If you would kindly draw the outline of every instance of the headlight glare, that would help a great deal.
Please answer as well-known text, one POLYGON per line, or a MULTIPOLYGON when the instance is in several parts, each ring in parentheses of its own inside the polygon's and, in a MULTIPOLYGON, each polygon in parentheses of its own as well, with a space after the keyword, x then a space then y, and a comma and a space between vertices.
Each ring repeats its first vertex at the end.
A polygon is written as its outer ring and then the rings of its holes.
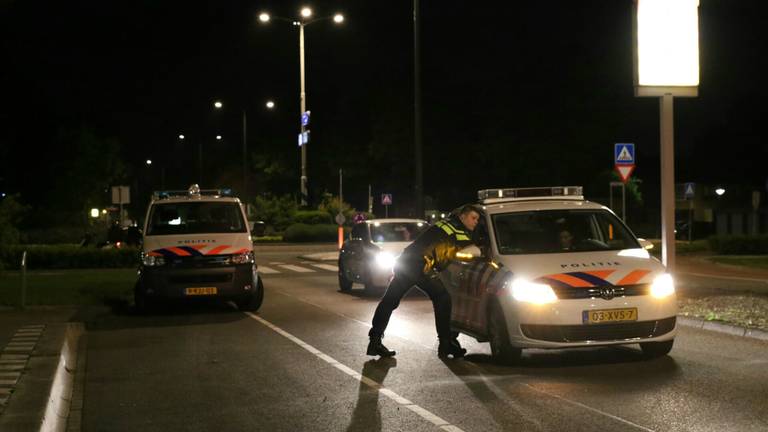
POLYGON ((142 253, 142 262, 144 266, 151 267, 161 266, 165 264, 165 260, 163 256, 150 255, 142 253))
POLYGON ((382 269, 391 270, 395 263, 395 257, 392 253, 383 251, 379 252, 375 255, 375 262, 378 267, 382 269))
POLYGON ((557 296, 549 285, 545 284, 536 283, 523 279, 515 279, 511 285, 511 292, 516 301, 538 304, 546 304, 555 302, 557 300, 557 296))
POLYGON ((675 293, 674 281, 671 275, 667 273, 665 273, 656 277, 653 282, 651 286, 651 294, 653 297, 658 299, 665 298, 675 293))

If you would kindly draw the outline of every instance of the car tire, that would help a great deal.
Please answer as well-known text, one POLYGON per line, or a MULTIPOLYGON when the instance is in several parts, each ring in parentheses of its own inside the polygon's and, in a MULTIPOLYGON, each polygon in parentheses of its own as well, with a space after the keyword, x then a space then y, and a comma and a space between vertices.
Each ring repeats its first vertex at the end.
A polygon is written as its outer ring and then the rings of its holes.
POLYGON ((648 342, 640 343, 640 346, 645 357, 648 358, 655 358, 660 357, 666 355, 670 352, 672 348, 674 343, 674 339, 666 341, 658 342, 648 342))
POLYGON ((263 302, 264 294, 264 289, 263 284, 261 278, 258 278, 255 291, 249 295, 242 299, 236 302, 237 305, 240 311, 244 311, 255 312, 259 309, 263 302))
POLYGON ((340 291, 345 292, 349 292, 352 288, 353 282, 346 277, 345 272, 341 259, 340 259, 338 263, 338 279, 339 283, 340 291))
POLYGON ((489 340, 493 357, 496 362, 502 365, 511 365, 517 362, 521 355, 522 349, 513 346, 510 342, 506 322, 500 306, 497 302, 491 306, 489 315, 488 328, 489 340))

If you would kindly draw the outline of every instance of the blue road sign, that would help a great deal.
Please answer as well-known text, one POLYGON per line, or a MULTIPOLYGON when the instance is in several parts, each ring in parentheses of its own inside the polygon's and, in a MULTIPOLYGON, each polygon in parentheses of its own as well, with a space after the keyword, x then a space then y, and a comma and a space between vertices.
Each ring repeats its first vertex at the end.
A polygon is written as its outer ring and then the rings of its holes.
POLYGON ((684 193, 685 199, 693 199, 695 195, 695 183, 689 182, 685 184, 684 189, 684 193))
POLYGON ((301 114, 301 125, 304 126, 308 126, 310 122, 310 111, 305 111, 305 112, 301 114))
POLYGON ((635 165, 635 148, 633 143, 616 143, 614 149, 615 161, 615 165, 635 165))

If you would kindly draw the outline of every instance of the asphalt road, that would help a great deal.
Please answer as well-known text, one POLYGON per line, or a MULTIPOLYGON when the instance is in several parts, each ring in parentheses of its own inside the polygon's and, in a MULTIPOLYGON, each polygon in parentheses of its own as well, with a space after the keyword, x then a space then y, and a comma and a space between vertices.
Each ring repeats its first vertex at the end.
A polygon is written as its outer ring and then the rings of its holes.
POLYGON ((135 316, 130 308, 96 309, 81 318, 87 322, 87 361, 82 428, 87 431, 211 431, 302 431, 306 430, 353 431, 511 431, 768 431, 768 343, 682 327, 670 356, 649 361, 643 360, 637 347, 604 348, 555 351, 532 350, 525 353, 520 366, 500 367, 491 362, 488 347, 462 335, 461 340, 470 353, 465 360, 440 360, 436 355, 436 341, 431 303, 416 291, 402 302, 391 322, 384 342, 399 353, 394 360, 374 360, 364 355, 369 321, 379 298, 356 291, 340 294, 332 265, 303 262, 294 248, 263 249, 259 254, 266 290, 265 303, 257 314, 243 314, 228 304, 199 304, 174 308, 153 316, 135 316))

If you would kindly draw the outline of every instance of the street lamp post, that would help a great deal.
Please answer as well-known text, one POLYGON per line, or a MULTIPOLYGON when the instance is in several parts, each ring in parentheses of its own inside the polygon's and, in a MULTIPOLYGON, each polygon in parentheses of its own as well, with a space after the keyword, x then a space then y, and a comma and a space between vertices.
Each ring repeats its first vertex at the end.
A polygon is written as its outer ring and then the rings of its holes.
MULTIPOLYGON (((304 27, 310 24, 327 19, 331 19, 337 24, 343 23, 345 18, 342 14, 338 13, 332 16, 311 19, 313 12, 309 7, 303 7, 300 12, 301 19, 295 20, 271 15, 265 12, 260 13, 259 20, 263 23, 267 23, 273 18, 283 21, 290 22, 295 26, 299 26, 299 45, 300 67, 300 115, 303 116, 307 112, 306 101, 305 78, 305 56, 304 27)), ((307 146, 308 144, 306 122, 302 120, 300 123, 300 134, 299 139, 301 150, 301 172, 300 183, 301 205, 305 207, 308 203, 308 196, 307 153, 307 146)))

